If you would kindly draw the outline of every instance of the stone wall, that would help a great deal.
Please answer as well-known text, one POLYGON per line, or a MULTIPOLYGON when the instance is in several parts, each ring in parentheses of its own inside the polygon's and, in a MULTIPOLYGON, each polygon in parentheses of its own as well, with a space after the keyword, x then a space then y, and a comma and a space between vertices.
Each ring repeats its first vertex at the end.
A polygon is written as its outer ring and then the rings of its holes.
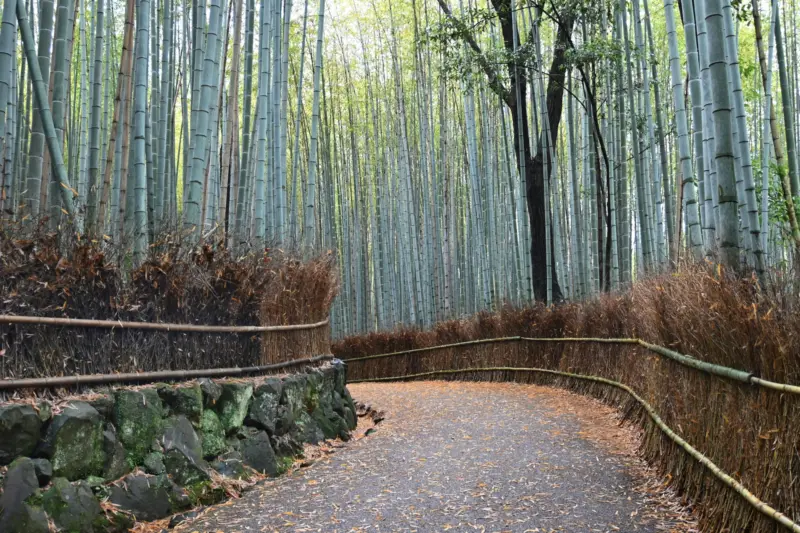
POLYGON ((50 521, 61 531, 84 533, 127 531, 134 519, 144 521, 159 519, 199 505, 217 503, 226 497, 221 479, 247 479, 257 472, 271 476, 281 475, 301 452, 305 443, 315 444, 325 439, 348 439, 356 424, 355 406, 345 386, 344 363, 337 362, 289 376, 213 381, 209 379, 132 388, 121 387, 52 404, 32 402, 0 405, 0 464, 2 468, 2 494, 0 498, 0 533, 48 533, 50 521))

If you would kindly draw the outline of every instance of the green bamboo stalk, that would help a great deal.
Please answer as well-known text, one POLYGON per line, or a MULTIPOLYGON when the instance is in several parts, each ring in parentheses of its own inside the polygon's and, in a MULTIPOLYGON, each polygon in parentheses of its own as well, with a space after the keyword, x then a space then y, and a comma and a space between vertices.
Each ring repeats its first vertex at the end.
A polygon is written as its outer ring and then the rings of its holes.
MULTIPOLYGON (((50 156, 51 161, 55 175, 61 186, 61 191, 63 206, 70 218, 74 217, 73 190, 70 186, 60 145, 57 138, 49 106, 46 87, 43 80, 42 73, 36 53, 33 35, 27 19, 27 14, 25 10, 24 0, 18 0, 16 11, 25 54, 27 59, 34 96, 50 156)), ((32 212, 33 204, 29 203, 32 212)), ((42 179, 39 179, 39 187, 42 179)))
POLYGON ((134 246, 134 264, 139 265, 145 259, 148 247, 147 184, 148 180, 147 169, 146 135, 147 121, 147 92, 150 31, 150 0, 137 0, 136 54, 135 63, 133 103, 133 150, 132 154, 134 169, 134 224, 133 228, 134 246))

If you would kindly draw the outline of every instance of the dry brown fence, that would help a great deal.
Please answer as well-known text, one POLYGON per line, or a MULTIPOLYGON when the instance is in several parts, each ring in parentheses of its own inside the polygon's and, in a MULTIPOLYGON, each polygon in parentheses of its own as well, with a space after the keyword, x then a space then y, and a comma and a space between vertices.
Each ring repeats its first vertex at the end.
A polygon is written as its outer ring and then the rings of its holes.
POLYGON ((430 332, 407 330, 345 339, 335 344, 332 353, 347 361, 349 381, 417 375, 415 379, 444 379, 512 381, 553 385, 592 395, 616 407, 643 430, 642 453, 690 501, 697 505, 705 532, 767 532, 786 530, 722 481, 665 433, 631 393, 645 401, 666 425, 756 497, 797 523, 800 518, 800 394, 761 386, 759 379, 798 384, 797 309, 752 287, 749 282, 731 281, 701 272, 652 280, 623 295, 611 295, 583 305, 503 311, 439 325, 430 332), (644 338, 648 343, 529 341, 517 337, 498 341, 458 343, 478 338, 512 335, 559 338, 571 337, 644 338), (701 364, 694 366, 646 348, 651 343, 697 357, 701 364), (722 376, 702 368, 703 361, 742 370, 722 376), (387 357, 368 357, 380 352, 401 352, 387 357), (456 372, 452 370, 487 369, 491 370, 456 372), (693 286, 691 295, 680 289, 693 286), (610 381, 628 386, 629 392, 610 381), (537 372, 512 368, 542 369, 537 372))
POLYGON ((328 318, 315 323, 275 326, 214 326, 73 319, 0 315, 0 338, 3 347, 0 359, 0 379, 40 378, 72 375, 195 370, 213 368, 250 367, 279 363, 310 356, 330 353, 330 327, 328 318))
POLYGON ((0 378, 28 378, 88 374, 258 366, 330 352, 330 336, 327 318, 332 300, 337 290, 334 257, 329 253, 306 259, 287 251, 263 249, 243 251, 237 255, 218 243, 202 243, 191 247, 178 235, 166 235, 154 246, 141 266, 132 270, 125 256, 117 256, 116 248, 81 239, 79 235, 38 233, 20 239, 13 228, 0 227, 0 318, 0 357, 0 378), (107 327, 98 327, 98 321, 107 321, 107 327), (283 327, 307 324, 315 327, 283 327))

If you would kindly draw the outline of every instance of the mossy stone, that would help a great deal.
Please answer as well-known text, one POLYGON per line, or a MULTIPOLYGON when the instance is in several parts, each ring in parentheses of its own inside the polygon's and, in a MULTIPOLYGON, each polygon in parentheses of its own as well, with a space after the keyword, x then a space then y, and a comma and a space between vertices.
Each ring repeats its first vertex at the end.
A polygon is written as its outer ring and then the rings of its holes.
POLYGON ((106 457, 103 445, 103 420, 99 413, 86 402, 70 402, 53 420, 49 426, 40 452, 52 462, 53 476, 66 478, 71 481, 94 475, 102 474, 106 457))
POLYGON ((101 514, 102 510, 89 485, 86 481, 80 481, 73 484, 64 478, 54 478, 50 488, 42 495, 42 506, 49 516, 60 530, 72 533, 94 533, 94 520, 101 514))
POLYGON ((103 446, 105 453, 105 461, 102 475, 106 479, 114 480, 123 476, 129 472, 131 468, 127 460, 127 453, 124 447, 117 437, 115 429, 112 425, 107 424, 103 436, 103 446))
POLYGON ((223 487, 212 484, 208 479, 204 481, 199 481, 185 488, 187 494, 191 501, 193 506, 204 505, 213 505, 219 503, 225 499, 226 493, 223 487))
POLYGON ((191 424, 185 416, 179 415, 166 421, 162 441, 165 452, 164 463, 167 472, 178 485, 186 486, 209 479, 208 466, 203 459, 201 440, 194 430, 191 424))
POLYGON ((157 475, 164 474, 166 470, 164 463, 164 454, 159 452, 150 452, 143 460, 144 470, 150 474, 157 475))
POLYGON ((26 501, 37 493, 39 486, 33 461, 29 458, 23 457, 15 460, 8 468, 2 485, 3 491, 0 497, 0 531, 26 531, 19 528, 26 523, 35 518, 35 513, 27 506, 26 501))
POLYGON ((9 516, 4 522, 5 514, 0 518, 0 530, 4 533, 51 533, 49 522, 47 516, 40 506, 23 503, 13 516, 9 516))
POLYGON ((308 412, 302 412, 295 422, 297 430, 300 436, 300 441, 311 444, 317 444, 325 439, 325 435, 323 431, 315 420, 308 412))
POLYGON ((202 413, 200 428, 200 434, 202 446, 202 455, 207 458, 215 457, 222 453, 227 447, 224 429, 217 414, 211 410, 206 410, 202 413))
POLYGON ((106 512, 97 516, 93 522, 94 532, 113 533, 124 533, 130 530, 134 525, 134 521, 131 516, 125 513, 117 512, 106 510, 106 512))
POLYGON ((152 448, 152 443, 161 435, 163 428, 163 407, 157 392, 153 389, 144 389, 140 391, 128 390, 120 390, 115 393, 114 418, 118 432, 118 437, 126 450, 130 466, 139 465, 152 448))
POLYGON ((280 401, 282 388, 280 380, 273 378, 256 388, 246 417, 245 424, 261 429, 265 430, 271 435, 275 434, 278 417, 278 409, 280 401))
POLYGON ((222 384, 222 393, 215 407, 217 413, 224 429, 228 433, 233 432, 242 425, 248 412, 248 408, 252 397, 253 387, 252 383, 227 382, 222 384))
POLYGON ((188 386, 182 386, 174 387, 167 385, 163 385, 157 388, 158 394, 173 415, 185 415, 194 425, 199 425, 203 411, 203 395, 199 383, 188 386))

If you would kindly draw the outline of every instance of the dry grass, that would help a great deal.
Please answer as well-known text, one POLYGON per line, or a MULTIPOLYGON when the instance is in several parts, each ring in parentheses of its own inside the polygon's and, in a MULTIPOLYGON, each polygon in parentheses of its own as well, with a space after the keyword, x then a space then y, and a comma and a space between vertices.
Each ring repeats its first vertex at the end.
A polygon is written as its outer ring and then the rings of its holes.
MULTIPOLYGON (((164 235, 152 248, 145 262, 136 269, 125 268, 129 258, 119 255, 115 247, 85 240, 71 233, 51 234, 40 228, 20 239, 18 228, 0 226, 0 314, 209 325, 276 325, 317 322, 325 318, 337 288, 332 255, 323 255, 304 262, 284 251, 264 249, 233 255, 219 243, 208 242, 193 246, 182 245, 179 235, 164 235)), ((248 334, 185 333, 0 324, 0 378, 244 366, 328 351, 328 329, 278 333, 248 334)))
MULTIPOLYGON (((517 335, 533 337, 638 337, 712 362, 746 370, 777 381, 800 383, 800 354, 796 348, 800 332, 796 298, 761 288, 755 280, 727 278, 723 273, 699 267, 641 282, 626 293, 605 295, 594 301, 547 309, 541 306, 524 309, 506 307, 493 314, 483 313, 467 319, 439 324, 431 331, 404 330, 345 339, 334 345, 334 353, 342 359, 476 339, 517 335)), ((401 375, 444 369, 496 366, 537 367, 600 376, 625 383, 653 405, 670 426, 760 498, 791 517, 800 520, 800 500, 796 480, 800 467, 800 398, 713 377, 634 346, 515 342, 467 346, 350 363, 348 379, 401 375)), ((706 531, 734 531, 773 532, 777 526, 715 480, 663 435, 625 393, 600 385, 538 374, 506 372, 463 375, 454 378, 554 384, 594 396, 618 408, 644 429, 642 453, 670 479, 674 488, 699 505, 703 525, 706 531)))

